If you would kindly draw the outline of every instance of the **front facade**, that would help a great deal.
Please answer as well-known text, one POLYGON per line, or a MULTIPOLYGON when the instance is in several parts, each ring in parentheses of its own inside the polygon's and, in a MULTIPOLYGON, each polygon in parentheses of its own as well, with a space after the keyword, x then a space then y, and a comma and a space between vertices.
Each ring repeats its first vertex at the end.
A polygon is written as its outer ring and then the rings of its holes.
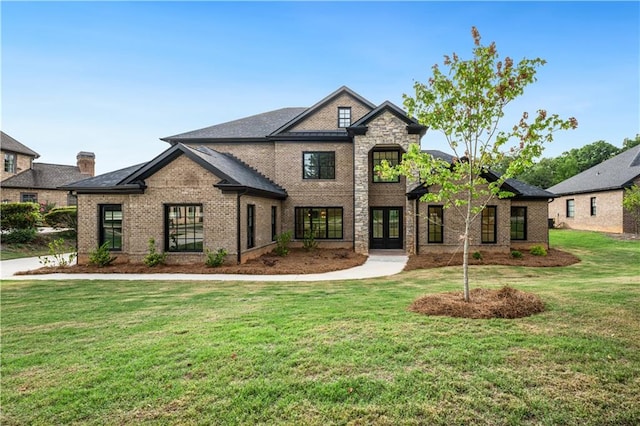
MULTIPOLYGON (((311 237, 322 247, 351 248, 366 255, 370 250, 401 250, 407 253, 457 250, 459 243, 454 214, 446 210, 434 216, 438 206, 429 206, 417 200, 415 184, 404 178, 384 180, 373 171, 382 160, 398 163, 410 144, 418 144, 426 129, 410 118, 398 107, 388 102, 376 106, 344 86, 310 108, 286 108, 161 139, 172 145, 166 151, 147 163, 92 178, 65 187, 78 197, 79 219, 78 239, 79 262, 86 261, 89 252, 106 242, 119 254, 118 259, 139 262, 148 252, 149 239, 154 239, 157 250, 169 252, 169 262, 202 261, 205 250, 227 249, 230 261, 243 262, 274 248, 276 235, 289 230, 295 247, 311 237), (435 231, 426 217, 439 217, 442 238, 432 238, 435 231)), ((520 183, 513 191, 518 195, 512 200, 498 200, 475 225, 474 245, 494 250, 508 250, 515 245, 547 244, 547 204, 550 193, 520 183)))
POLYGON ((640 186, 640 144, 623 152, 610 159, 603 162, 548 189, 557 196, 549 207, 550 217, 558 227, 614 233, 639 233, 639 225, 633 215, 622 207, 625 190, 635 184, 640 186))

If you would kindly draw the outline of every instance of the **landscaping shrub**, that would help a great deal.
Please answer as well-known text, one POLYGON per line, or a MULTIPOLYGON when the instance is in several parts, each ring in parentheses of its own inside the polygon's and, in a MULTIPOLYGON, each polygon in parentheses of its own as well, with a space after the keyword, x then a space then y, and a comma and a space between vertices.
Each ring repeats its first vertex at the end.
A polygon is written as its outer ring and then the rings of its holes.
POLYGON ((477 251, 472 254, 473 259, 478 260, 482 260, 483 258, 481 252, 477 251))
POLYGON ((523 257, 523 253, 517 250, 512 250, 511 253, 511 257, 514 258, 519 259, 523 257))
POLYGON ((224 262, 224 260, 228 253, 227 250, 221 248, 216 251, 218 252, 213 252, 206 248, 206 255, 207 257, 204 264, 208 267, 217 267, 221 266, 224 262))
POLYGON ((35 229, 41 218, 39 213, 40 205, 36 203, 4 203, 0 204, 0 228, 3 230, 30 229, 35 229))
POLYGON ((106 242, 95 250, 89 253, 89 264, 94 265, 100 267, 104 267, 109 265, 118 258, 116 256, 112 256, 109 247, 109 242, 106 242))
POLYGON ((304 234, 303 241, 303 246, 305 250, 310 251, 314 250, 317 248, 318 244, 315 238, 314 234, 311 230, 307 230, 304 234))
POLYGON ((2 242, 6 244, 27 244, 33 242, 37 236, 37 232, 35 228, 27 228, 25 229, 14 229, 7 233, 2 235, 2 242))
POLYGON ((277 255, 282 257, 286 256, 289 252, 289 244, 292 238, 292 234, 290 230, 280 234, 276 236, 276 247, 274 251, 277 255))
POLYGON ((148 242, 148 254, 144 257, 143 262, 146 266, 151 267, 157 266, 157 265, 166 263, 167 254, 163 252, 159 254, 156 250, 155 245, 155 239, 150 238, 148 242))
POLYGON ((545 256, 547 255, 547 251, 543 246, 539 245, 534 245, 536 246, 532 246, 529 251, 530 251, 531 254, 537 256, 545 256))
POLYGON ((77 252, 70 253, 67 257, 64 252, 68 250, 65 245, 65 241, 62 237, 53 241, 48 244, 49 250, 49 254, 46 256, 39 256, 39 261, 43 266, 48 267, 60 266, 65 267, 70 265, 77 256, 77 252))
POLYGON ((57 228, 66 228, 77 229, 77 206, 66 206, 64 207, 53 208, 49 213, 45 214, 44 219, 47 224, 52 227, 57 228))

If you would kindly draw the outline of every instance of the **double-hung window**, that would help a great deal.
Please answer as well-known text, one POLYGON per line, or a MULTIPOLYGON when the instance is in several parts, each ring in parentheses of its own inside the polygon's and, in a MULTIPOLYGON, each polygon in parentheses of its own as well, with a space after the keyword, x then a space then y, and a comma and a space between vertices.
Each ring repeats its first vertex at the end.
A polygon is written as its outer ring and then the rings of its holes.
POLYGON ((527 207, 521 207, 511 206, 511 240, 527 240, 527 235, 526 231, 527 227, 527 207))
POLYGON ((303 152, 303 179, 335 179, 335 152, 303 152))
POLYGON ((112 251, 118 251, 122 250, 123 220, 123 216, 122 205, 118 204, 105 204, 99 206, 100 217, 99 238, 99 245, 101 246, 107 244, 108 249, 112 251))
POLYGON ((165 250, 171 252, 203 252, 203 208, 201 204, 167 204, 165 207, 165 250))
POLYGON ((37 203, 38 201, 38 194, 36 193, 20 193, 20 198, 21 202, 30 202, 37 203))
POLYGON ((311 235, 316 239, 343 239, 343 209, 339 207, 330 208, 318 207, 295 207, 295 239, 302 239, 311 235))
POLYGON ((575 200, 573 199, 570 199, 566 200, 566 216, 567 218, 571 218, 575 217, 575 200))
POLYGON ((345 128, 350 126, 351 124, 351 107, 338 107, 338 128, 345 128))
POLYGON ((399 176, 395 176, 390 178, 384 178, 381 176, 379 176, 375 169, 384 160, 388 162, 390 166, 395 166, 399 164, 400 155, 399 151, 383 150, 385 151, 372 151, 372 160, 373 165, 372 169, 373 175, 373 182, 377 183, 384 182, 399 182, 400 180, 399 176))
POLYGON ((443 206, 428 206, 428 243, 443 243, 444 239, 443 238, 443 206))
POLYGON ((4 171, 10 173, 15 173, 16 171, 16 154, 12 153, 5 153, 4 156, 4 171))
POLYGON ((497 206, 487 206, 482 210, 481 221, 481 243, 497 243, 497 206))
POLYGON ((596 216, 597 214, 597 210, 596 197, 591 197, 590 200, 590 212, 591 216, 596 216))

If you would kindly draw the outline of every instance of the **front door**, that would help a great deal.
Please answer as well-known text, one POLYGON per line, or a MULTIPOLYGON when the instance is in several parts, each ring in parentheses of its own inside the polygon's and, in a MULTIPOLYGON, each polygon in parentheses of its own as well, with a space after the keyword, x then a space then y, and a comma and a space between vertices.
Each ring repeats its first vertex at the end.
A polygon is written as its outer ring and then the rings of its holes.
POLYGON ((373 207, 370 212, 370 249, 403 249, 403 222, 402 207, 373 207))

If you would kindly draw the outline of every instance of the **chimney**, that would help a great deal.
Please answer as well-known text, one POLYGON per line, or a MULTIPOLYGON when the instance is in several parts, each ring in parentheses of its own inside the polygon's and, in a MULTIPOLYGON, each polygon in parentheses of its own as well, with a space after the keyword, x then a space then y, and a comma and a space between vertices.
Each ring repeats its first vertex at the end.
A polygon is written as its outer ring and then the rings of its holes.
POLYGON ((86 152, 82 151, 77 154, 77 166, 79 169, 81 174, 86 174, 93 177, 95 174, 95 154, 92 152, 86 152))

